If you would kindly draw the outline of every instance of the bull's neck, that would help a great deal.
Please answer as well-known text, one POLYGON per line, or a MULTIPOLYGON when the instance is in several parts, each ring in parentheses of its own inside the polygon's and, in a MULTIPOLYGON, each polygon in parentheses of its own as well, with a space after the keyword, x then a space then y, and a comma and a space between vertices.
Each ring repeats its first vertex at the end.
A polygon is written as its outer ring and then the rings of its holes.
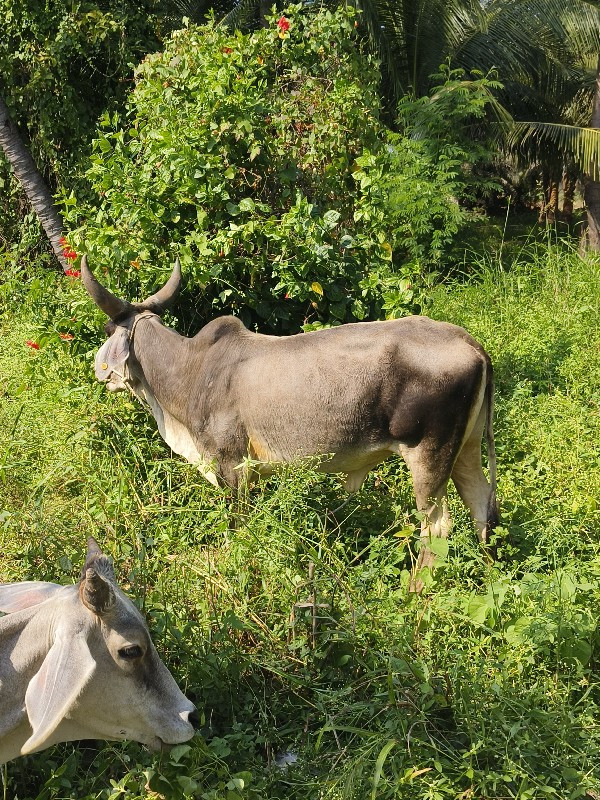
POLYGON ((136 328, 132 344, 134 361, 131 365, 135 375, 141 382, 146 392, 150 392, 163 408, 179 420, 188 396, 189 386, 190 339, 165 326, 156 317, 141 320, 136 328))

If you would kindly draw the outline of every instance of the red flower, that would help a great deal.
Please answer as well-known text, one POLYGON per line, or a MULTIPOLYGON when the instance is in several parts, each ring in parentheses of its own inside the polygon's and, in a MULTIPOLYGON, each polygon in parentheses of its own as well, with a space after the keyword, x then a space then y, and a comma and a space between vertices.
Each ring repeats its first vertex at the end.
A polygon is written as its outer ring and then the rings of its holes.
POLYGON ((282 32, 286 32, 288 31, 290 27, 290 23, 288 19, 284 16, 281 16, 279 20, 277 21, 277 25, 282 32))
POLYGON ((68 247, 69 247, 68 243, 65 237, 63 236, 61 236, 59 240, 59 243, 63 248, 64 249, 68 247))
POLYGON ((223 53, 228 54, 229 54, 233 52, 232 48, 228 47, 223 47, 222 50, 223 53))
POLYGON ((64 341, 70 341, 74 339, 74 335, 69 333, 59 333, 59 337, 64 341))
POLYGON ((72 261, 76 259, 77 258, 77 254, 74 250, 70 249, 64 249, 63 254, 64 258, 70 261, 72 261))
POLYGON ((35 350, 39 350, 40 346, 37 342, 31 340, 27 340, 26 343, 27 346, 35 350))
POLYGON ((66 270, 65 269, 64 275, 70 277, 75 278, 79 278, 81 274, 80 270, 70 268, 66 270))

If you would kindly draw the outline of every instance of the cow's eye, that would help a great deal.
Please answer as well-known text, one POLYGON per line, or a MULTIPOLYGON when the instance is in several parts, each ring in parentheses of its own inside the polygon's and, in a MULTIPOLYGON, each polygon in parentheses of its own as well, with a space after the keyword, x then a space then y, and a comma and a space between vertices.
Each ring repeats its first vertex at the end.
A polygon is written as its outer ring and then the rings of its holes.
POLYGON ((118 650, 118 655, 122 658, 126 660, 131 660, 139 658, 142 656, 142 648, 138 645, 131 645, 126 647, 125 647, 118 650))

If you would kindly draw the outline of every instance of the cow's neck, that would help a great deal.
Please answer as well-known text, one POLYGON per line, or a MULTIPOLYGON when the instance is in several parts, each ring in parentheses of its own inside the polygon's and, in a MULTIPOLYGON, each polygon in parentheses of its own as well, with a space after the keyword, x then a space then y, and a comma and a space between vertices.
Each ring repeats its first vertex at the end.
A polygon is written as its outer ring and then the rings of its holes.
POLYGON ((189 380, 188 362, 190 357, 189 339, 164 326, 157 317, 150 317, 140 321, 136 328, 132 343, 133 361, 130 366, 136 379, 143 384, 146 393, 150 393, 164 410, 178 419, 185 413, 185 404, 189 393, 186 387, 189 380))
POLYGON ((210 457, 200 450, 186 423, 188 416, 188 405, 190 394, 190 376, 198 377, 202 362, 202 353, 196 342, 192 351, 190 340, 165 327, 157 319, 147 319, 138 324, 134 340, 135 362, 132 366, 136 380, 131 388, 138 398, 149 405, 163 439, 172 450, 197 467, 208 481, 217 487, 218 482, 210 457))

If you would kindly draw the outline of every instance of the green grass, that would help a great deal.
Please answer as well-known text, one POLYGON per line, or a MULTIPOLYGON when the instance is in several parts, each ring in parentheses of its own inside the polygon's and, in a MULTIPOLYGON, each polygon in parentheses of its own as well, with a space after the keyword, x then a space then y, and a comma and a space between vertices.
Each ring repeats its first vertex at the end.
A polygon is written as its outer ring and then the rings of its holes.
POLYGON ((46 279, 5 286, 0 357, 0 580, 77 581, 87 535, 95 535, 115 560, 123 585, 145 608, 156 644, 178 680, 205 713, 202 734, 160 761, 135 744, 70 743, 8 764, 6 795, 14 800, 101 800, 193 797, 208 800, 389 800, 597 798, 600 794, 600 702, 598 612, 600 605, 600 331, 600 267, 563 248, 539 245, 512 263, 479 260, 467 278, 434 291, 428 314, 466 326, 489 350, 497 371, 496 433, 502 524, 498 563, 486 565, 466 513, 454 492, 450 498, 455 523, 448 555, 421 597, 409 596, 406 585, 416 545, 414 501, 405 467, 393 460, 371 474, 364 489, 335 517, 327 512, 345 499, 337 479, 318 476, 309 466, 291 469, 249 492, 242 528, 229 532, 229 496, 203 483, 192 467, 171 457, 146 412, 129 397, 111 395, 92 381, 91 358, 102 339, 100 317, 91 311, 80 287, 46 279), (273 765, 276 753, 297 750, 299 762, 283 771, 273 765), (69 345, 57 336, 71 325, 77 336, 69 345), (25 345, 29 338, 42 343, 37 353, 25 345), (305 606, 316 592, 318 609, 305 606))

